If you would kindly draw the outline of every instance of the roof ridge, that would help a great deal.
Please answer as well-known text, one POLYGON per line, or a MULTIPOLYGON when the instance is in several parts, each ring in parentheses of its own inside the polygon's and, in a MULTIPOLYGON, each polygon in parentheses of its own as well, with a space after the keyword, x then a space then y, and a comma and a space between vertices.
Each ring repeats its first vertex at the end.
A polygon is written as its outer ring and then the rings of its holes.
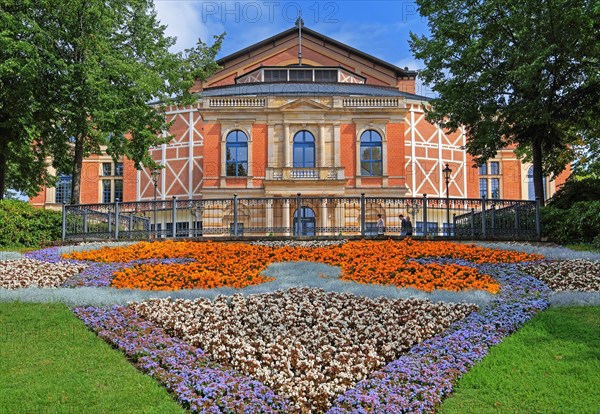
MULTIPOLYGON (((394 71, 396 75, 407 76, 416 76, 418 71, 412 70, 407 70, 399 67, 367 53, 327 36, 305 26, 301 29, 308 34, 321 39, 341 48, 351 52, 394 71)), ((287 29, 261 41, 252 44, 236 52, 232 53, 217 60, 216 63, 220 65, 226 62, 234 59, 247 53, 252 50, 275 41, 280 38, 282 38, 297 32, 297 28, 295 25, 293 28, 287 29)))

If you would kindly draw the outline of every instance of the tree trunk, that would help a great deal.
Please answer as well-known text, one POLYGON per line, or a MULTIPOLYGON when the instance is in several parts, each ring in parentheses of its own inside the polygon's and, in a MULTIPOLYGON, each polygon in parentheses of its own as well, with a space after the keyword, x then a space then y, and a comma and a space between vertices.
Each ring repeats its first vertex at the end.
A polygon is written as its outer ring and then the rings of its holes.
POLYGON ((81 186, 82 170, 84 151, 84 137, 81 133, 76 139, 75 145, 73 165, 72 174, 72 185, 71 204, 79 204, 80 202, 81 186))
POLYGON ((533 174, 533 178, 535 194, 536 198, 539 198, 542 207, 545 205, 544 184, 544 179, 542 171, 542 139, 537 134, 540 134, 536 131, 536 135, 533 139, 532 144, 532 152, 533 174))
POLYGON ((7 156, 8 152, 8 138, 5 131, 0 130, 0 200, 3 200, 6 191, 7 169, 7 164, 8 160, 7 156))

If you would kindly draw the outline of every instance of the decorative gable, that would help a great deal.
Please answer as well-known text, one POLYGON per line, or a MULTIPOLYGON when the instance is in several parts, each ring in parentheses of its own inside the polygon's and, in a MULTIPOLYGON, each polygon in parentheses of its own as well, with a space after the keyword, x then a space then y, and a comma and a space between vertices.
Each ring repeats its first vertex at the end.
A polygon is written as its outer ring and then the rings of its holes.
MULTIPOLYGON (((338 82, 351 83, 364 83, 372 85, 397 87, 400 80, 414 83, 416 72, 402 69, 314 31, 305 27, 302 30, 302 64, 306 67, 323 67, 338 68, 349 71, 345 73, 340 72, 338 82)), ((297 29, 292 28, 278 34, 216 61, 222 68, 202 84, 202 88, 198 83, 196 90, 212 87, 229 85, 237 83, 252 83, 266 81, 258 76, 260 67, 286 67, 299 64, 299 34, 297 29)))
POLYGON ((307 98, 303 97, 290 102, 279 107, 280 111, 308 111, 306 112, 315 111, 320 111, 329 110, 330 107, 314 100, 307 98))

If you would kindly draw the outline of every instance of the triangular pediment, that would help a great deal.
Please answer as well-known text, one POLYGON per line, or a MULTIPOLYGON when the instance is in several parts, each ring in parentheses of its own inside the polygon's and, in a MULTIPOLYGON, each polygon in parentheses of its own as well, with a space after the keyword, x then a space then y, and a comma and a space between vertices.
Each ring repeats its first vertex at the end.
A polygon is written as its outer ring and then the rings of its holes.
MULTIPOLYGON (((300 45, 300 34, 296 28, 292 28, 236 52, 217 61, 221 68, 204 82, 196 86, 194 91, 209 88, 237 84, 236 80, 253 72, 262 67, 287 67, 300 64, 299 53, 302 52, 302 64, 308 67, 317 67, 342 68, 364 79, 367 84, 396 87, 398 80, 416 76, 416 72, 402 69, 307 28, 303 27, 301 35, 302 40, 300 45)), ((244 83, 263 82, 260 76, 246 78, 244 83)))
MULTIPOLYGON (((375 67, 379 70, 390 70, 397 76, 417 75, 416 73, 406 69, 402 69, 390 63, 384 61, 329 37, 303 26, 301 33, 304 45, 310 47, 310 45, 316 46, 315 51, 330 51, 326 55, 330 58, 343 57, 352 57, 355 62, 358 60, 369 62, 369 66, 375 67)), ((276 49, 279 45, 285 45, 288 40, 290 40, 297 43, 300 34, 296 26, 268 38, 258 42, 222 58, 216 61, 220 66, 225 67, 241 57, 243 60, 260 55, 265 49, 270 50, 276 49)))
POLYGON ((287 103, 278 108, 282 111, 318 111, 329 110, 330 107, 314 100, 307 98, 303 97, 287 103))

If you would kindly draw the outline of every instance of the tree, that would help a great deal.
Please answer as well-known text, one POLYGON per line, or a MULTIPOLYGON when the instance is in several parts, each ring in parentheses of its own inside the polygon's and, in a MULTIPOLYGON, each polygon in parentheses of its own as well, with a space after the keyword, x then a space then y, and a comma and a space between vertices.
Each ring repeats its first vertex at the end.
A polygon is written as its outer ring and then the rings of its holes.
POLYGON ((52 117, 48 104, 50 100, 46 84, 50 74, 44 70, 50 62, 44 52, 44 37, 33 19, 37 7, 31 2, 26 0, 20 1, 0 0, 0 200, 5 197, 9 188, 23 192, 30 196, 37 194, 43 185, 54 183, 52 177, 47 174, 46 153, 38 138, 49 125, 52 117))
POLYGON ((189 90, 199 69, 191 67, 194 62, 202 61, 209 70, 214 70, 214 58, 219 49, 224 35, 215 37, 215 43, 210 47, 201 42, 194 48, 183 54, 168 51, 176 39, 164 35, 165 27, 158 22, 152 1, 144 0, 39 0, 40 8, 33 18, 48 40, 40 48, 48 47, 46 53, 54 58, 48 84, 56 99, 53 103, 55 111, 51 127, 44 136, 44 150, 53 156, 54 165, 60 172, 72 172, 72 203, 79 203, 83 159, 93 153, 100 153, 104 145, 115 159, 123 155, 135 162, 136 168, 157 166, 148 154, 148 148, 170 140, 161 133, 169 127, 161 110, 166 104, 191 102, 192 97, 189 90))
POLYGON ((600 136, 600 2, 592 0, 492 0, 477 1, 417 0, 420 14, 427 18, 431 36, 411 35, 410 46, 416 57, 424 61, 426 67, 419 74, 439 95, 432 100, 432 108, 427 118, 453 131, 462 125, 467 131, 467 149, 479 165, 494 156, 499 149, 514 144, 521 155, 530 154, 534 169, 535 195, 543 201, 543 175, 557 176, 574 157, 573 145, 588 137, 600 136))
POLYGON ((579 179, 592 178, 600 180, 600 136, 588 137, 583 144, 575 147, 575 150, 578 151, 578 157, 577 162, 573 164, 573 179, 579 179))

